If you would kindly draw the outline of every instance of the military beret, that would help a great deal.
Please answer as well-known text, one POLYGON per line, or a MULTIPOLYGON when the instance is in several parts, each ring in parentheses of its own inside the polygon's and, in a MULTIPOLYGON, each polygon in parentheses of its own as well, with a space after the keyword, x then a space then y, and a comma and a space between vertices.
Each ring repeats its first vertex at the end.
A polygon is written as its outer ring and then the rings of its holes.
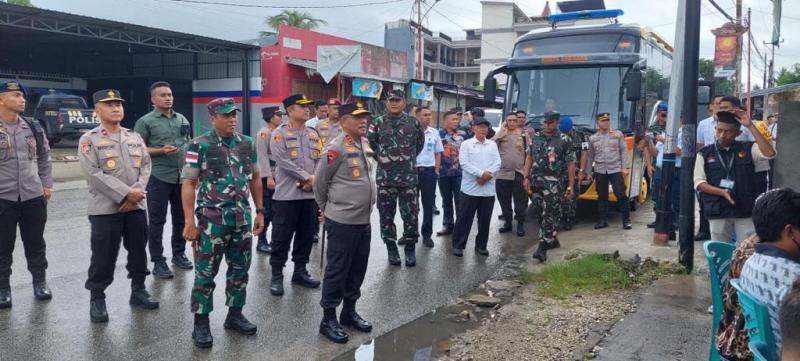
POLYGON ((341 101, 337 98, 329 98, 327 102, 327 105, 332 106, 340 106, 342 105, 341 101))
POLYGON ((119 91, 115 89, 104 89, 98 91, 93 94, 93 103, 96 104, 102 102, 117 101, 124 102, 124 98, 121 98, 119 91))
POLYGON ((23 95, 27 95, 26 92, 25 88, 19 83, 15 81, 3 81, 5 82, 0 82, 0 93, 6 92, 19 91, 23 93, 23 95))

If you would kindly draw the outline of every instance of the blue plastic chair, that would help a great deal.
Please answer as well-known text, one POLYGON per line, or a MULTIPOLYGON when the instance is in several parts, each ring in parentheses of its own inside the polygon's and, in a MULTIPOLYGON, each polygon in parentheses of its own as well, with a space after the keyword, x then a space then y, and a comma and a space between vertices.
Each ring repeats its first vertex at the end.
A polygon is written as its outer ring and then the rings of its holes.
POLYGON ((763 360, 779 360, 775 355, 776 350, 765 343, 760 341, 755 342, 749 342, 749 348, 754 356, 754 360, 758 361, 763 360))
POLYGON ((712 314, 711 337, 709 356, 709 361, 718 361, 721 359, 716 346, 716 334, 718 326, 724 307, 722 296, 723 292, 723 287, 726 283, 728 279, 732 255, 735 249, 734 245, 729 243, 716 241, 708 241, 704 243, 704 250, 706 258, 708 262, 709 270, 710 289, 712 298, 712 314))
POLYGON ((754 355, 756 361, 777 361, 773 354, 765 355, 760 352, 764 349, 776 350, 777 346, 774 340, 773 332, 771 326, 770 316, 767 307, 762 303, 757 300, 750 294, 742 289, 738 279, 731 279, 730 283, 737 291, 738 298, 745 320, 745 325, 749 338, 749 348, 754 355), (762 342, 765 346, 758 345, 762 342))

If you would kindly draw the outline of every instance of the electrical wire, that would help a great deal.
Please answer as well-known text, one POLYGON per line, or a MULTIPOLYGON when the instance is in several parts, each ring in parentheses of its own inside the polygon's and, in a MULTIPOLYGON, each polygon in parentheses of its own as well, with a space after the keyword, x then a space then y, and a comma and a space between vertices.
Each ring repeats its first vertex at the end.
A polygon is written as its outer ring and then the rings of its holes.
POLYGON ((185 3, 201 4, 206 5, 217 5, 237 7, 256 8, 281 9, 321 9, 344 8, 348 8, 395 3, 401 2, 406 0, 390 0, 370 2, 350 4, 334 5, 312 5, 308 6, 296 5, 268 5, 246 4, 230 3, 218 1, 192 0, 164 0, 167 1, 185 3))

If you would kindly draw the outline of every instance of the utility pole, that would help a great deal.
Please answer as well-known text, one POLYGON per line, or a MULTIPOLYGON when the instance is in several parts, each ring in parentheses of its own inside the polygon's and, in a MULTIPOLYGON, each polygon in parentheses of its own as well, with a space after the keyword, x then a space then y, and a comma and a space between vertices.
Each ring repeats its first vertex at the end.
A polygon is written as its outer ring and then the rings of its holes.
POLYGON ((421 4, 423 0, 415 0, 417 7, 417 57, 418 64, 417 69, 417 79, 424 80, 423 75, 424 48, 423 44, 422 35, 422 21, 421 4))
POLYGON ((741 86, 742 54, 742 8, 742 0, 736 0, 736 7, 735 11, 736 11, 735 17, 737 26, 737 38, 736 61, 736 70, 734 74, 734 85, 735 87, 734 92, 737 97, 739 97, 741 93, 741 86))
POLYGON ((764 70, 762 86, 765 89, 769 88, 768 81, 768 68, 767 55, 766 48, 763 57, 764 70))
POLYGON ((748 45, 747 64, 746 94, 747 104, 746 109, 748 117, 753 117, 753 114, 751 112, 752 108, 751 103, 751 60, 752 56, 751 41, 751 9, 752 8, 748 7, 747 20, 746 18, 748 40, 747 41, 748 45))

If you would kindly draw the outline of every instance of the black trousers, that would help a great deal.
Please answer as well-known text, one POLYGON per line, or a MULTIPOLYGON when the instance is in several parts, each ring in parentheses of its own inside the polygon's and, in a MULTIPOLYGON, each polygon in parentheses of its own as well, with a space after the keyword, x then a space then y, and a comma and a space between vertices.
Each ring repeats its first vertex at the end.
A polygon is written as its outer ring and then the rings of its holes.
POLYGON ((9 288, 13 251, 15 246, 17 226, 19 226, 21 239, 23 246, 28 268, 32 275, 34 283, 45 281, 45 271, 48 265, 46 257, 46 247, 43 234, 47 216, 46 202, 42 196, 25 201, 14 201, 0 200, 0 288, 9 288))
POLYGON ((147 268, 146 240, 147 218, 144 210, 136 210, 128 212, 106 215, 90 215, 89 219, 91 226, 91 248, 92 254, 85 288, 91 291, 103 291, 113 282, 114 272, 121 242, 127 251, 127 265, 128 277, 135 282, 143 280, 149 272, 147 268))
POLYGON ((608 185, 610 184, 617 199, 617 203, 622 214, 623 223, 630 221, 630 206, 626 192, 623 176, 624 175, 620 172, 608 174, 594 173, 595 185, 598 196, 598 211, 600 220, 605 221, 608 217, 608 210, 609 206, 608 197, 608 185))
POLYGON ((450 229, 454 228, 455 220, 454 215, 460 207, 459 206, 460 202, 459 195, 460 197, 461 176, 449 176, 447 177, 441 177, 438 179, 438 183, 441 196, 443 200, 442 210, 443 227, 450 229))
POLYGON ((421 195, 422 205, 421 209, 423 214, 423 218, 420 232, 423 239, 431 238, 432 233, 432 229, 433 209, 435 205, 435 193, 437 182, 437 177, 434 167, 418 167, 419 190, 421 195))
POLYGON ((169 205, 172 223, 171 246, 173 255, 179 255, 184 253, 186 245, 186 241, 182 234, 184 226, 184 214, 182 206, 181 188, 181 184, 173 184, 162 181, 151 175, 147 187, 147 196, 148 216, 149 224, 148 228, 147 239, 151 260, 154 262, 164 260, 163 252, 164 250, 162 242, 163 236, 163 229, 166 222, 167 210, 167 206, 169 205))
POLYGON ((258 235, 258 240, 267 240, 267 229, 269 226, 273 216, 272 207, 272 197, 274 193, 274 190, 269 189, 266 184, 266 178, 262 178, 263 190, 263 206, 265 211, 264 218, 264 228, 262 232, 258 235))
POLYGON ((502 210, 502 214, 504 219, 510 222, 512 217, 519 222, 524 222, 528 203, 528 195, 524 188, 524 178, 522 174, 515 172, 515 180, 506 180, 496 179, 496 190, 497 198, 502 210), (512 198, 514 206, 512 212, 512 198))
POLYGON ((320 304, 323 308, 335 308, 342 302, 353 304, 360 298, 361 294, 360 288, 365 277, 370 250, 371 234, 371 228, 370 224, 360 225, 351 225, 338 223, 326 217, 325 224, 327 232, 328 247, 326 251, 327 264, 325 270, 322 291, 322 296, 320 304))
POLYGON ((486 249, 488 241, 489 229, 492 213, 494 205, 495 197, 472 196, 461 192, 457 218, 453 235, 453 248, 463 250, 466 246, 470 231, 477 211, 478 225, 478 233, 476 237, 475 249, 486 249))
POLYGON ((282 275, 282 269, 287 261, 290 248, 292 248, 292 260, 295 264, 295 268, 304 267, 309 261, 309 257, 313 246, 312 241, 314 233, 318 226, 317 215, 316 217, 317 206, 314 199, 282 201, 273 199, 272 204, 273 208, 272 251, 270 258, 270 263, 273 275, 282 275), (291 242, 294 236, 294 242, 293 247, 291 242))

